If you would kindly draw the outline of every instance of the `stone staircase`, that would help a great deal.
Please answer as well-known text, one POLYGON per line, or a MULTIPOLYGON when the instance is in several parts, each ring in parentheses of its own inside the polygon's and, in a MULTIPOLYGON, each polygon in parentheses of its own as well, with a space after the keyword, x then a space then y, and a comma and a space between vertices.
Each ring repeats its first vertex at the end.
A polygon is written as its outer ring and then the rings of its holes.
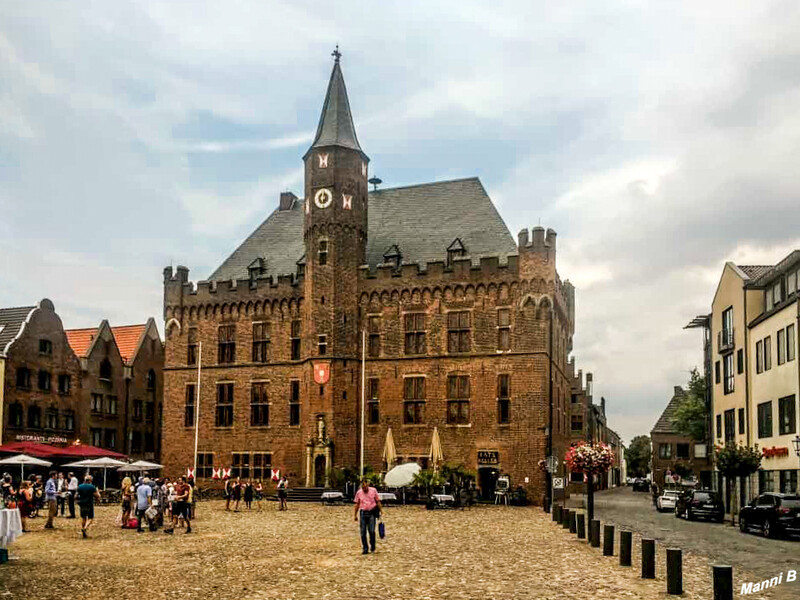
MULTIPOLYGON (((321 498, 324 491, 330 491, 330 488, 316 487, 290 487, 288 491, 287 498, 288 502, 322 502, 321 498)), ((271 497, 277 500, 277 494, 271 497)))

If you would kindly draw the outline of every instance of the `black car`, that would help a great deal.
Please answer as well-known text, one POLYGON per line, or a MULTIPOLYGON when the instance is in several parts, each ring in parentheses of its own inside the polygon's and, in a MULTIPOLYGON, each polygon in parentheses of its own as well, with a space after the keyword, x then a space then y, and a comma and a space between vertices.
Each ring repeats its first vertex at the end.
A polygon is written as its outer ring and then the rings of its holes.
POLYGON ((676 502, 675 516, 693 520, 697 518, 703 518, 717 522, 722 523, 724 519, 724 506, 718 493, 712 490, 691 490, 681 495, 676 502))
POLYGON ((740 531, 747 532, 753 528, 760 530, 765 537, 777 537, 787 533, 800 533, 800 496, 795 494, 771 493, 765 493, 760 495, 739 511, 740 531))
POLYGON ((646 492, 650 491, 650 483, 646 479, 642 478, 635 478, 632 485, 632 490, 635 492, 646 492))

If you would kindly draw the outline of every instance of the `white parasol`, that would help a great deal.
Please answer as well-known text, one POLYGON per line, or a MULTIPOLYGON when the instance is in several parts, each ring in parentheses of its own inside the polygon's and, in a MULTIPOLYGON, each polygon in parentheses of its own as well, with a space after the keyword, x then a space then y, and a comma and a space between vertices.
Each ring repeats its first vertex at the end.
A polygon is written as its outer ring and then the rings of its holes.
POLYGON ((404 487, 410 485, 413 481, 415 475, 421 471, 421 467, 417 463, 409 462, 397 466, 388 471, 384 477, 384 483, 386 487, 395 488, 404 487))
POLYGON ((162 469, 163 465, 142 460, 121 466, 117 470, 121 472, 133 472, 154 471, 162 469))
POLYGON ((103 469, 103 489, 106 490, 106 471, 108 468, 112 468, 124 466, 128 464, 123 461, 107 457, 100 457, 102 458, 87 459, 64 465, 70 467, 101 468, 103 469))
POLYGON ((11 457, 0 460, 0 464, 20 465, 21 471, 21 480, 24 480, 24 465, 43 466, 49 466, 53 463, 38 458, 23 454, 19 454, 11 457))

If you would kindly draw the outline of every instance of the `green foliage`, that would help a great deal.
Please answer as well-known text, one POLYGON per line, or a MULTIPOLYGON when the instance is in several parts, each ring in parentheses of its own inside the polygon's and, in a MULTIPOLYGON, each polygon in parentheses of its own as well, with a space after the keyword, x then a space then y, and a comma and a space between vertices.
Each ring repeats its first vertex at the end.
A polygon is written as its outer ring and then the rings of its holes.
POLYGON ((725 446, 716 446, 715 451, 717 469, 727 477, 746 477, 757 471, 760 466, 762 456, 757 445, 751 448, 741 444, 736 444, 732 442, 728 442, 725 446))
POLYGON ((442 485, 445 481, 441 475, 432 469, 423 469, 415 475, 412 484, 418 488, 425 490, 426 495, 430 496, 434 487, 442 485))
POLYGON ((470 482, 476 480, 477 476, 476 472, 469 469, 462 463, 457 464, 453 463, 445 463, 441 468, 441 477, 443 481, 449 482, 454 490, 467 488, 470 482))
POLYGON ((677 431, 691 438, 697 442, 704 442, 707 436, 706 423, 706 384, 705 379, 695 367, 691 372, 688 384, 687 398, 677 409, 674 414, 673 423, 677 431))
POLYGON ((627 468, 628 476, 633 477, 643 477, 650 471, 651 448, 649 435, 641 435, 633 438, 628 448, 625 449, 625 459, 627 463, 627 468))
MULTIPOLYGON (((343 489, 347 483, 359 485, 360 481, 359 470, 357 467, 347 466, 340 468, 334 468, 329 471, 329 480, 332 487, 336 489, 343 489)), ((382 475, 374 471, 373 466, 366 465, 364 471, 364 476, 373 487, 378 487, 382 485, 382 475)))
POLYGON ((680 462, 676 462, 671 468, 672 472, 678 475, 682 478, 686 478, 693 474, 692 470, 689 466, 684 463, 680 462))

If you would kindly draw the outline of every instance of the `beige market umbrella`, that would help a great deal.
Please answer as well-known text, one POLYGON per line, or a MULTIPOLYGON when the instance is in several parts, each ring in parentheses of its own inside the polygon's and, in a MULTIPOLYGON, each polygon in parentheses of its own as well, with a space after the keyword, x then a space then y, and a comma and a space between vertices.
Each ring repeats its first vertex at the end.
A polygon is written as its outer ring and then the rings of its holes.
POLYGON ((0 464, 20 465, 21 471, 21 479, 24 479, 24 465, 43 466, 49 466, 53 463, 35 457, 23 454, 18 455, 0 460, 0 464))
POLYGON ((394 442, 391 428, 388 428, 385 444, 383 452, 383 458, 387 464, 387 469, 391 469, 396 461, 397 457, 397 454, 394 442))
POLYGON ((444 460, 440 439, 438 432, 438 428, 434 427, 429 457, 433 465, 434 470, 438 470, 438 464, 444 460))

